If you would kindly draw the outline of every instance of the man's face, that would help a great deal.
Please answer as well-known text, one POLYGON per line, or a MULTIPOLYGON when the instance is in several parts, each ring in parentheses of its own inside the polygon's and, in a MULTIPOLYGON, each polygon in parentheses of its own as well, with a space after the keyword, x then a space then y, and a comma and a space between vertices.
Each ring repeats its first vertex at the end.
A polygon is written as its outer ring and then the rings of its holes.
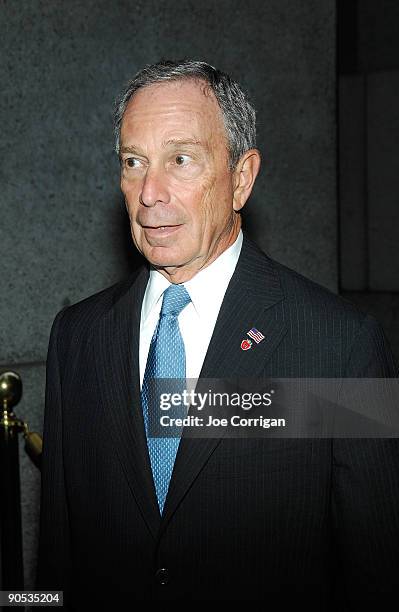
POLYGON ((228 167, 228 155, 226 135, 221 112, 213 93, 204 93, 204 84, 193 80, 150 85, 138 91, 129 102, 122 121, 120 150, 121 162, 121 183, 130 219, 132 236, 136 246, 149 262, 158 267, 167 275, 176 274, 178 283, 191 278, 198 270, 212 261, 236 239, 240 225, 240 219, 233 209, 233 176, 228 167))

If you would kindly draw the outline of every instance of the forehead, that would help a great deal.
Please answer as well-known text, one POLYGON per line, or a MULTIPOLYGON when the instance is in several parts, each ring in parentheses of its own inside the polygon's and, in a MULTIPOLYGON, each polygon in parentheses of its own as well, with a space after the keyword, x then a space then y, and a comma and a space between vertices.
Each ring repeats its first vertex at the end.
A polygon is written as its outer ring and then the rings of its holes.
POLYGON ((225 143, 225 132, 222 114, 215 96, 211 89, 203 82, 190 79, 150 85, 139 90, 129 102, 124 114, 121 127, 121 139, 123 143, 130 136, 148 133, 162 137, 169 135, 174 136, 189 136, 208 139, 221 138, 225 143))

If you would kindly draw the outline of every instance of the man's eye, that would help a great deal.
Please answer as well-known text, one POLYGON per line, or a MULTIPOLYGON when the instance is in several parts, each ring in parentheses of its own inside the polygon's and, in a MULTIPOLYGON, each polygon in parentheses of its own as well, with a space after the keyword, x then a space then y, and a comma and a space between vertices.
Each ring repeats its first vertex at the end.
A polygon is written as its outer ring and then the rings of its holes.
POLYGON ((138 160, 135 158, 127 158, 125 161, 125 165, 130 168, 137 168, 139 165, 139 160, 138 160))
POLYGON ((175 161, 176 165, 181 166, 185 166, 190 159, 191 158, 187 155, 178 155, 175 157, 175 161))

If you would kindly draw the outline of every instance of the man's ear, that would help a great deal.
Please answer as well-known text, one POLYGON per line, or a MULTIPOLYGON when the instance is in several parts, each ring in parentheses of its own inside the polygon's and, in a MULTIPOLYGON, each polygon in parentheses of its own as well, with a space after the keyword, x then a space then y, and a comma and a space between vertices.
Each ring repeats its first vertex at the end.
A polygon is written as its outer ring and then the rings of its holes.
POLYGON ((259 171, 261 162, 261 156, 258 149, 250 149, 243 154, 239 160, 233 173, 233 207, 235 211, 241 210, 250 196, 254 183, 259 171))

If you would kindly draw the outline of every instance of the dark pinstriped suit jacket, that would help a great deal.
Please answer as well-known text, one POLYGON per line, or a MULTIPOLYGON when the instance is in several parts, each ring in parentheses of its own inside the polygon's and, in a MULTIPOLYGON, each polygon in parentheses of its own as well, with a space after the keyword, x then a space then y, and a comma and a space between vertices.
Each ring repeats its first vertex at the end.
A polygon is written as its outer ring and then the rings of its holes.
MULTIPOLYGON (((193 600, 252 599, 277 604, 302 602, 319 610, 328 609, 334 597, 341 602, 336 609, 345 610, 345 602, 378 593, 378 600, 393 589, 399 575, 399 445, 397 440, 265 439, 190 439, 182 437, 162 520, 159 515, 149 462, 140 403, 138 358, 141 304, 148 278, 148 270, 142 267, 126 280, 59 312, 53 324, 48 351, 38 576, 37 588, 63 589, 72 610, 86 610, 85 598, 95 598, 118 611, 136 600, 167 599, 193 600)), ((390 377, 398 375, 392 356, 378 322, 346 301, 266 256, 245 235, 242 250, 235 272, 228 287, 202 369, 201 377, 390 377), (250 351, 240 351, 240 343, 251 326, 262 331, 266 339, 250 351)))

